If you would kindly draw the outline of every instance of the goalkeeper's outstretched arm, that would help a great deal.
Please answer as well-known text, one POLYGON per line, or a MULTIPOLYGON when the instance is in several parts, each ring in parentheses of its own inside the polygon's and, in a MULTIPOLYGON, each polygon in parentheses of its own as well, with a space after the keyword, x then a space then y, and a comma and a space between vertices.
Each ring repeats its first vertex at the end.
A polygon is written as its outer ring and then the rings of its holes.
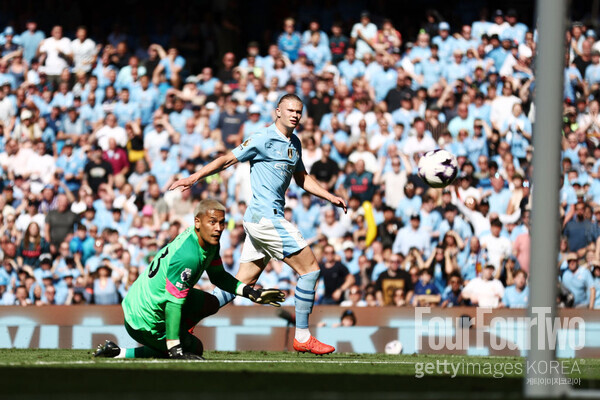
POLYGON ((258 304, 269 304, 276 307, 280 307, 280 303, 285 300, 285 294, 277 289, 255 289, 252 287, 241 282, 224 270, 222 265, 211 265, 207 270, 210 280, 221 289, 230 293, 245 297, 258 304))

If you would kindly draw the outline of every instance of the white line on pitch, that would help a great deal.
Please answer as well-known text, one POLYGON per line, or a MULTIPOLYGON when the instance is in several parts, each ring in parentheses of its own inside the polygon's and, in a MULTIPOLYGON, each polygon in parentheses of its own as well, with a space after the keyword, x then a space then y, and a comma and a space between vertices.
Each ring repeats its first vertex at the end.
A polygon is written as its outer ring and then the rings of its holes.
MULTIPOLYGON (((37 361, 32 365, 63 365, 74 364, 78 365, 97 364, 125 363, 130 364, 150 364, 179 363, 183 362, 190 363, 213 363, 217 364, 222 363, 246 364, 275 363, 287 363, 294 364, 298 363, 325 364, 364 364, 413 365, 418 361, 372 361, 350 360, 261 360, 206 360, 202 361, 186 360, 166 360, 154 359, 150 360, 132 359, 104 359, 102 360, 57 361, 37 361)), ((10 363, 0 363, 0 365, 11 366, 27 365, 27 363, 18 363, 12 362, 10 363)))

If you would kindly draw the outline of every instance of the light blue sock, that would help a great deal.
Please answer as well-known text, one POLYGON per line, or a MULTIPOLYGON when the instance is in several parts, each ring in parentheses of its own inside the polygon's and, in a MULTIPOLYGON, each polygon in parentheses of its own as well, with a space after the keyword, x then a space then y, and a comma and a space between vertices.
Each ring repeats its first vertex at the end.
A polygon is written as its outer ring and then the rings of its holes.
POLYGON ((296 328, 304 329, 308 329, 308 321, 309 315, 312 311, 315 294, 315 286, 320 274, 320 270, 318 270, 300 276, 298 280, 295 292, 296 328))
POLYGON ((218 300, 221 309, 223 307, 232 301, 235 297, 235 295, 226 291, 223 290, 217 287, 216 286, 212 293, 218 300))

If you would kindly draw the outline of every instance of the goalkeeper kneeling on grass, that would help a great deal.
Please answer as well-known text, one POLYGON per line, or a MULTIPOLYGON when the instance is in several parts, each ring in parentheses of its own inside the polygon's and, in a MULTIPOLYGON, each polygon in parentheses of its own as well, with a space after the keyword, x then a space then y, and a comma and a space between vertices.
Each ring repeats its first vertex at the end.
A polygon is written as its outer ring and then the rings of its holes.
POLYGON ((193 287, 206 269, 212 283, 225 291, 248 298, 256 303, 278 306, 284 299, 284 293, 276 289, 256 290, 239 281, 224 270, 219 253, 219 241, 225 226, 225 206, 214 200, 202 200, 195 209, 195 225, 187 229, 157 253, 150 264, 134 283, 122 303, 125 327, 130 336, 144 346, 132 349, 122 349, 110 340, 99 346, 93 356, 100 357, 127 358, 148 358, 153 357, 195 360, 202 359, 203 347, 202 342, 190 332, 201 319, 213 314, 219 309, 219 301, 212 295, 193 287))

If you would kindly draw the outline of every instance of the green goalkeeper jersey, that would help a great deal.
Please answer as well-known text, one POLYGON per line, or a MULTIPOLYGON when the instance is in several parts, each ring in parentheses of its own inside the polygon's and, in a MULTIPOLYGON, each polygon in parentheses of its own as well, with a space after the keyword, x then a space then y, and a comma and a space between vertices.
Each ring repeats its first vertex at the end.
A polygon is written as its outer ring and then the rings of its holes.
POLYGON ((137 330, 149 331, 154 334, 165 332, 166 317, 165 310, 169 302, 182 306, 190 289, 195 285, 206 269, 211 281, 222 289, 234 294, 239 281, 224 270, 219 253, 220 246, 214 246, 208 245, 203 248, 199 245, 198 238, 192 226, 180 234, 170 243, 161 249, 155 256, 150 264, 132 285, 122 303, 125 320, 131 327, 137 330))

